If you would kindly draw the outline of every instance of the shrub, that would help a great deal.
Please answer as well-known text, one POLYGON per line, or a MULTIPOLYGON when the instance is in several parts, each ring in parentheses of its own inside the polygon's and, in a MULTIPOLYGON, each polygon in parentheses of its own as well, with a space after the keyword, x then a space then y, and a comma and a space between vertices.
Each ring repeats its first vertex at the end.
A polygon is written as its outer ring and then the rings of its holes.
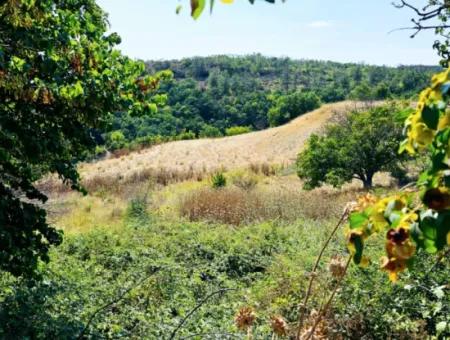
POLYGON ((213 174, 211 178, 211 184, 214 189, 225 187, 227 183, 227 180, 223 172, 218 172, 214 174, 213 174))
POLYGON ((122 131, 118 130, 109 133, 106 140, 106 145, 109 150, 115 150, 125 148, 127 144, 127 141, 122 131))
POLYGON ((196 138, 196 134, 194 132, 190 131, 184 131, 178 135, 176 139, 179 140, 191 140, 196 138))
POLYGON ((212 138, 217 137, 221 137, 222 135, 220 129, 214 126, 205 124, 202 128, 199 133, 199 137, 205 138, 206 137, 212 138))
POLYGON ((232 126, 234 127, 227 128, 225 131, 225 132, 227 136, 231 136, 248 133, 252 131, 251 128, 252 127, 244 126, 232 126))
POLYGON ((100 158, 105 156, 107 152, 106 147, 104 146, 96 145, 94 153, 95 157, 100 158))
POLYGON ((127 215, 129 218, 138 219, 148 218, 147 205, 147 198, 148 197, 145 196, 141 197, 136 197, 130 200, 127 210, 127 215))
POLYGON ((241 189, 247 191, 251 190, 255 188, 258 182, 258 178, 256 175, 249 173, 240 172, 233 175, 232 174, 231 180, 232 184, 241 189))

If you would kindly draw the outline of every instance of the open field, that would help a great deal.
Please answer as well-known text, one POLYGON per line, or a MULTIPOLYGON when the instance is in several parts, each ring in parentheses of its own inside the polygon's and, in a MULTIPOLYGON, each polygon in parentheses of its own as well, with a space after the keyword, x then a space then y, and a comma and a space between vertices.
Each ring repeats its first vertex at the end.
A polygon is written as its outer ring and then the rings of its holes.
POLYGON ((337 113, 342 113, 357 108, 361 108, 365 104, 349 101, 327 104, 316 110, 303 115, 283 126, 241 135, 216 139, 203 139, 172 142, 156 146, 118 158, 104 160, 93 163, 81 164, 80 171, 83 179, 87 181, 98 174, 104 177, 120 175, 121 178, 129 177, 134 174, 142 172, 148 169, 164 169, 185 172, 209 172, 219 168, 232 169, 246 167, 252 163, 289 164, 293 162, 309 136, 313 133, 317 132, 337 113))

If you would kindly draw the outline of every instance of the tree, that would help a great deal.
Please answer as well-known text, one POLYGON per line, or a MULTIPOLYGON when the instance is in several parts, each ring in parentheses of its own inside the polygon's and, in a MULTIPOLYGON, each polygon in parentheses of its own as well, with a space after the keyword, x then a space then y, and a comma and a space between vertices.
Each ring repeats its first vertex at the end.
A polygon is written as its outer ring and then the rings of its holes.
POLYGON ((346 182, 356 179, 362 181, 365 188, 372 187, 374 174, 379 171, 392 171, 397 170, 401 158, 397 152, 399 143, 402 139, 402 125, 394 119, 394 114, 400 108, 392 104, 387 106, 372 108, 363 112, 355 111, 342 118, 340 122, 326 126, 324 136, 312 135, 309 140, 306 149, 298 155, 297 164, 297 172, 299 177, 305 180, 305 188, 311 189, 325 183, 335 186, 339 186, 346 182))
POLYGON ((349 97, 351 99, 356 100, 369 101, 373 99, 373 97, 372 92, 370 87, 367 83, 363 82, 357 86, 350 92, 349 97))
POLYGON ((0 6, 0 229, 0 269, 8 271, 15 275, 32 275, 40 260, 48 261, 49 246, 61 244, 62 234, 47 223, 45 210, 35 202, 45 203, 47 197, 35 187, 35 183, 42 175, 50 172, 55 173, 73 189, 82 190, 75 164, 91 149, 95 147, 93 130, 106 126, 114 111, 123 110, 135 114, 154 113, 158 104, 164 101, 164 95, 154 95, 160 79, 168 77, 168 73, 161 73, 155 77, 144 76, 144 65, 121 55, 114 47, 121 39, 115 34, 106 35, 108 27, 105 13, 97 6, 94 0, 53 0, 31 1, 3 1, 0 6))
POLYGON ((305 92, 297 91, 297 92, 276 98, 274 106, 269 110, 268 115, 268 119, 271 126, 277 126, 285 123, 307 112, 314 110, 320 106, 320 98, 312 92, 305 92))

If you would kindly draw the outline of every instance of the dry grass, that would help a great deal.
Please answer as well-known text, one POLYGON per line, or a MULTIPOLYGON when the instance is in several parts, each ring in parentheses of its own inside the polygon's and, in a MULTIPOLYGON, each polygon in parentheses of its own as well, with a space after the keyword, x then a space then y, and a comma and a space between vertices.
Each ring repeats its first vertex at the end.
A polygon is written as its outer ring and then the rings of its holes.
POLYGON ((311 191, 302 191, 299 184, 295 187, 289 187, 272 185, 248 191, 235 187, 228 187, 218 190, 207 188, 202 188, 187 194, 180 200, 179 209, 181 215, 192 221, 207 221, 237 225, 272 220, 293 221, 300 218, 305 218, 318 220, 334 218, 340 216, 347 202, 353 200, 360 194, 359 189, 352 189, 341 191, 326 189, 318 189, 311 191))
MULTIPOLYGON (((120 178, 124 179, 143 174, 150 169, 163 169, 167 172, 178 174, 174 177, 191 172, 192 176, 199 173, 210 173, 223 167, 230 169, 247 168, 252 164, 257 165, 255 171, 269 174, 273 171, 269 164, 288 164, 292 163, 308 138, 312 133, 317 132, 337 113, 347 112, 364 104, 356 102, 347 101, 338 103, 327 104, 316 110, 301 116, 287 124, 279 127, 235 136, 216 139, 205 139, 178 141, 157 145, 128 154, 123 154, 93 163, 82 164, 79 169, 82 176, 86 182, 99 182, 98 176, 105 177, 112 180, 120 178)), ((162 177, 166 177, 165 173, 162 177)))
MULTIPOLYGON (((210 174, 200 171, 196 171, 189 169, 186 171, 163 168, 156 169, 152 168, 147 168, 128 173, 126 177, 120 173, 111 175, 98 174, 82 179, 81 183, 86 190, 91 193, 104 192, 122 194, 131 191, 135 191, 134 187, 139 186, 150 181, 162 186, 166 186, 170 184, 186 181, 201 181, 210 174)), ((57 194, 71 192, 70 186, 65 185, 55 177, 49 177, 37 184, 39 189, 47 193, 57 194)))

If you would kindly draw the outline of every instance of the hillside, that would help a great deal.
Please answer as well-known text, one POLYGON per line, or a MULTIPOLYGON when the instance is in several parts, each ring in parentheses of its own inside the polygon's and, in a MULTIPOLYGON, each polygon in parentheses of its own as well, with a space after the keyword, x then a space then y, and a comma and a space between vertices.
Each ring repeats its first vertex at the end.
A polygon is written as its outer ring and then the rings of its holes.
POLYGON ((439 67, 423 66, 405 66, 393 67, 311 60, 294 60, 287 58, 271 58, 256 54, 247 56, 225 56, 197 57, 178 60, 150 61, 146 62, 147 72, 153 74, 163 70, 172 70, 174 80, 161 83, 161 93, 168 96, 165 105, 161 104, 157 113, 143 116, 131 116, 121 112, 116 112, 109 127, 98 132, 97 142, 105 148, 111 151, 119 149, 151 144, 156 140, 170 140, 225 136, 229 128, 240 126, 254 131, 263 130, 271 126, 279 126, 315 108, 321 103, 331 103, 347 100, 382 100, 390 98, 408 99, 414 96, 427 85, 432 74, 437 71, 439 67))
POLYGON ((120 175, 122 179, 146 170, 150 168, 155 169, 164 169, 180 171, 210 171, 223 167, 229 169, 243 167, 257 163, 284 164, 292 162, 310 134, 319 131, 330 119, 335 113, 344 112, 365 105, 359 102, 345 101, 340 103, 326 104, 318 109, 303 115, 288 123, 278 127, 236 136, 211 139, 202 139, 170 142, 139 151, 119 158, 111 158, 92 163, 85 163, 80 166, 81 175, 84 180, 100 175, 104 177, 112 177, 120 175))

